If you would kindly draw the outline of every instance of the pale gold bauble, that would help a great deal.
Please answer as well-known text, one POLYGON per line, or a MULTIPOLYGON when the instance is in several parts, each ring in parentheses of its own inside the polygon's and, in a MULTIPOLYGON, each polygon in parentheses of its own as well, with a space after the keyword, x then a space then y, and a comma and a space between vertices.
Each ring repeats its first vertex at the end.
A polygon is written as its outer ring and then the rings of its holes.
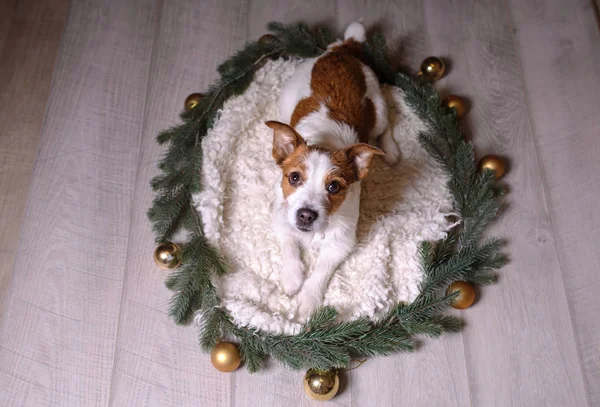
POLYGON ((231 372, 237 369, 241 363, 241 357, 237 346, 230 342, 219 342, 211 352, 211 362, 216 369, 222 372, 231 372))
POLYGON ((474 303, 475 299, 475 292, 474 287, 470 284, 466 282, 455 282, 448 287, 447 292, 448 295, 453 293, 459 290, 459 293, 452 304, 453 307, 457 309, 464 309, 470 307, 474 303))
POLYGON ((425 59, 421 64, 420 70, 420 74, 428 80, 439 80, 444 76, 446 67, 444 62, 441 58, 430 56, 425 59))
POLYGON ((487 169, 494 171, 496 180, 500 179, 505 173, 506 168, 505 163, 501 157, 494 155, 489 155, 482 158, 479 162, 479 167, 480 171, 487 169))
POLYGON ((204 96, 203 94, 199 93, 192 93, 186 98, 184 103, 184 107, 186 110, 190 110, 197 106, 200 101, 204 96))
POLYGON ((328 370, 324 371, 313 369, 309 369, 306 374, 304 380, 304 388, 308 396, 315 400, 325 401, 329 400, 335 396, 339 389, 339 376, 336 370, 328 370))
POLYGON ((162 242, 155 248, 153 257, 155 262, 158 267, 164 270, 169 270, 177 268, 181 262, 181 251, 178 245, 174 243, 170 242, 162 242))
POLYGON ((445 107, 450 109, 454 109, 458 118, 463 117, 467 110, 467 105, 465 101, 459 97, 455 95, 450 95, 444 99, 442 103, 445 107))
POLYGON ((259 38, 258 43, 263 44, 279 42, 278 38, 275 36, 271 34, 265 34, 259 38))

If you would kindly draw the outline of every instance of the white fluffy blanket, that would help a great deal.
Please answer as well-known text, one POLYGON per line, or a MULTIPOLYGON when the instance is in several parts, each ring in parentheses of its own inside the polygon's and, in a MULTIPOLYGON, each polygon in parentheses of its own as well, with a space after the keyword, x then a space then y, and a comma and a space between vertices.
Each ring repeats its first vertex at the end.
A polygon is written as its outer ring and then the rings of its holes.
MULTIPOLYGON (((203 140, 203 161, 202 174, 204 190, 193 198, 203 220, 205 233, 209 241, 226 259, 229 269, 228 275, 214 281, 224 305, 239 326, 249 325, 271 333, 296 334, 303 322, 296 316, 296 299, 284 294, 279 284, 279 274, 282 264, 279 246, 271 227, 271 209, 281 174, 271 155, 272 131, 263 124, 265 120, 279 120, 278 99, 281 88, 294 71, 299 61, 276 60, 269 62, 256 73, 254 81, 244 93, 226 102, 213 128, 203 140)), ((394 130, 394 136, 402 152, 402 162, 392 169, 377 159, 368 177, 362 184, 361 207, 356 251, 336 270, 325 296, 325 304, 335 307, 340 313, 340 318, 355 318, 361 316, 376 318, 386 312, 397 301, 412 301, 417 294, 422 275, 417 250, 420 242, 440 240, 453 225, 445 217, 452 212, 452 197, 447 188, 447 175, 419 144, 417 134, 426 127, 419 117, 405 105, 402 92, 396 88, 386 87, 384 92, 388 101, 390 117, 394 130)), ((308 253, 305 258, 309 272, 315 256, 308 253)))

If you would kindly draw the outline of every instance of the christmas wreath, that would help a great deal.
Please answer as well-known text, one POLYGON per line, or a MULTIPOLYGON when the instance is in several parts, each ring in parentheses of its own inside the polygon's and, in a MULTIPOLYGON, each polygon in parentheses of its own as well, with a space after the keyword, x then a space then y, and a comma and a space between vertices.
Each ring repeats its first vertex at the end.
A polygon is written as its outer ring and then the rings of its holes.
POLYGON ((437 58, 426 58, 417 77, 393 69, 388 60, 385 38, 378 33, 364 45, 364 53, 383 85, 400 89, 404 102, 426 125, 418 135, 419 143, 446 173, 456 224, 437 242, 420 241, 418 251, 422 277, 417 292, 410 301, 397 302, 373 319, 365 316, 342 320, 334 307, 326 306, 319 309, 292 334, 287 332, 275 333, 247 324, 240 326, 224 306, 214 282, 228 273, 228 261, 211 244, 204 231, 204 223, 194 198, 202 191, 203 140, 214 126, 226 101, 245 92, 255 78, 255 73, 270 61, 281 59, 288 60, 319 56, 335 39, 331 32, 322 28, 311 31, 305 24, 287 25, 272 22, 268 27, 272 33, 246 45, 240 52, 219 66, 220 79, 203 94, 191 94, 181 115, 183 123, 160 133, 157 142, 169 146, 158 167, 162 173, 150 182, 157 196, 148 212, 158 245, 154 258, 159 266, 173 270, 166 280, 166 286, 174 292, 169 313, 177 324, 186 324, 195 318, 198 323, 202 348, 211 352, 217 347, 225 356, 221 362, 223 370, 234 370, 242 360, 251 373, 259 370, 263 361, 270 355, 292 369, 311 368, 325 370, 347 366, 352 357, 386 355, 396 351, 413 351, 418 336, 438 337, 443 332, 460 330, 461 322, 456 317, 442 314, 452 304, 457 308, 469 306, 474 300, 473 286, 490 284, 496 280, 495 270, 505 264, 507 258, 501 251, 502 241, 494 238, 482 240, 482 233, 486 225, 498 214, 503 187, 497 180, 503 173, 502 161, 496 156, 485 157, 477 166, 472 146, 463 138, 458 125, 458 116, 465 112, 461 98, 451 97, 442 101, 431 82, 444 74, 443 61, 437 58), (187 237, 179 244, 170 243, 183 231, 187 237), (222 339, 237 342, 233 347, 222 339))

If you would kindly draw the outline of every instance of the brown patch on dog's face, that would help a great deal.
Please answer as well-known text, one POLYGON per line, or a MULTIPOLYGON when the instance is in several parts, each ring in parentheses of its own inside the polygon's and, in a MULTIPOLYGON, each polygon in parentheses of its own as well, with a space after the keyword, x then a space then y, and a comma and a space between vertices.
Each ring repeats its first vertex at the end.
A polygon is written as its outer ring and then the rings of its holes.
POLYGON ((344 150, 339 150, 332 152, 331 159, 334 169, 327 174, 324 181, 324 186, 328 193, 328 198, 330 203, 328 208, 329 214, 335 213, 343 203, 347 195, 348 189, 351 184, 357 181, 355 168, 344 150), (338 191, 329 191, 330 187, 336 184, 339 186, 338 191))
POLYGON ((305 182, 307 176, 305 160, 311 148, 307 146, 305 141, 291 126, 275 121, 269 121, 264 123, 269 127, 273 129, 273 145, 272 154, 274 159, 281 169, 283 174, 281 184, 283 194, 286 199, 290 195, 305 182))
POLYGON ((361 143, 351 146, 344 150, 340 150, 334 151, 331 155, 331 160, 335 169, 328 173, 325 179, 325 187, 328 191, 330 204, 329 211, 330 214, 338 210, 344 201, 347 194, 348 188, 354 182, 364 179, 368 174, 368 170, 375 155, 384 155, 383 151, 370 145, 361 143), (340 187, 334 191, 330 190, 332 185, 340 187))
POLYGON ((284 159, 279 165, 282 171, 281 187, 283 192, 284 198, 287 198, 306 182, 307 178, 307 174, 305 160, 310 150, 310 148, 304 144, 300 146, 284 159))

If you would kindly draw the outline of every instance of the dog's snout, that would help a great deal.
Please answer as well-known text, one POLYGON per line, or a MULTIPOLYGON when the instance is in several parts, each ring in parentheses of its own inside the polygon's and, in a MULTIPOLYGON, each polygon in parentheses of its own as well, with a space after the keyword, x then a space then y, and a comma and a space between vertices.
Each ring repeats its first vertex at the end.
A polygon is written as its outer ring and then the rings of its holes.
POLYGON ((317 219, 318 215, 318 213, 310 209, 306 208, 302 208, 298 210, 297 215, 297 221, 299 226, 307 227, 311 225, 317 219))

